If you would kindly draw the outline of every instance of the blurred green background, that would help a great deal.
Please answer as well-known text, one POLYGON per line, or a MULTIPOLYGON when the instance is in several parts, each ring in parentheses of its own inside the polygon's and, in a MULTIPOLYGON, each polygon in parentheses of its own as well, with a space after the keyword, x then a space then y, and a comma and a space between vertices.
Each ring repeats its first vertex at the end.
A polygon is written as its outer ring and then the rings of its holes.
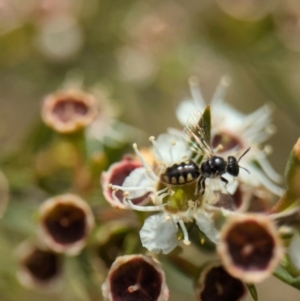
MULTIPOLYGON (((231 75, 233 82, 225 99, 246 114, 266 103, 271 103, 275 106, 274 123, 278 132, 269 140, 274 150, 269 159, 277 171, 283 173, 286 160, 293 145, 299 136, 300 100, 300 2, 296 0, 196 0, 181 1, 97 0, 0 0, 0 131, 1 153, 6 155, 16 151, 22 156, 21 143, 31 127, 40 119, 39 113, 42 97, 60 88, 71 74, 83 73, 85 86, 101 85, 109 94, 111 99, 120 109, 122 121, 144 131, 148 135, 157 135, 168 127, 178 125, 175 115, 176 106, 182 100, 190 97, 187 81, 190 75, 198 76, 201 89, 205 97, 209 101, 222 75, 231 75)), ((300 293, 271 278, 258 287, 260 300, 299 300, 300 293)), ((171 290, 171 300, 193 300, 192 284, 171 271, 167 277, 171 290)), ((18 288, 15 294, 7 294, 0 290, 0 300, 46 300, 43 295, 18 288)), ((69 300, 64 296, 56 296, 57 300, 69 300)), ((20 176, 20 181, 27 181, 20 176)), ((11 290, 17 289, 12 285, 11 290)))

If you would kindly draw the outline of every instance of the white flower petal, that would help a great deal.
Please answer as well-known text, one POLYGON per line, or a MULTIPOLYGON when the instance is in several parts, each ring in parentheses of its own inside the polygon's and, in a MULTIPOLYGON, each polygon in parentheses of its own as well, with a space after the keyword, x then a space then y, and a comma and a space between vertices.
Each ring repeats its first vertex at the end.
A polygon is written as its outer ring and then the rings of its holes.
POLYGON ((135 187, 140 188, 135 191, 130 191, 130 198, 137 198, 142 196, 146 193, 149 192, 150 188, 154 186, 155 184, 147 175, 144 167, 139 167, 141 168, 137 168, 131 172, 129 176, 125 179, 122 185, 122 186, 126 191, 126 187, 135 187))
POLYGON ((185 126, 189 121, 189 119, 193 112, 198 111, 202 112, 205 108, 206 107, 202 107, 195 102, 191 100, 183 100, 179 105, 176 111, 176 115, 180 123, 185 126))
POLYGON ((290 244, 288 249, 288 253, 293 264, 299 271, 300 269, 300 234, 296 233, 293 237, 290 244))
POLYGON ((181 162, 191 157, 192 152, 186 140, 182 136, 182 139, 179 135, 173 134, 162 134, 158 136, 155 142, 154 154, 157 158, 168 166, 169 166, 175 163, 181 162))
POLYGON ((157 253, 161 251, 166 254, 172 251, 178 244, 177 234, 178 226, 174 223, 172 219, 166 218, 166 214, 156 214, 151 216, 146 219, 142 228, 140 231, 140 236, 142 245, 150 251, 157 253))
POLYGON ((236 191, 239 185, 239 182, 231 179, 228 179, 228 175, 226 173, 225 175, 221 176, 225 178, 230 182, 226 185, 226 189, 229 194, 233 195, 236 191))
POLYGON ((203 211, 199 211, 194 217, 199 228, 212 242, 217 243, 219 235, 219 231, 216 228, 213 220, 208 213, 207 213, 203 211))
POLYGON ((214 128, 214 125, 222 127, 222 123, 225 128, 230 129, 236 130, 236 128, 241 128, 239 127, 244 126, 245 119, 245 115, 242 114, 229 105, 225 103, 221 103, 216 107, 212 107, 212 117, 213 115, 212 124, 212 128, 214 128))

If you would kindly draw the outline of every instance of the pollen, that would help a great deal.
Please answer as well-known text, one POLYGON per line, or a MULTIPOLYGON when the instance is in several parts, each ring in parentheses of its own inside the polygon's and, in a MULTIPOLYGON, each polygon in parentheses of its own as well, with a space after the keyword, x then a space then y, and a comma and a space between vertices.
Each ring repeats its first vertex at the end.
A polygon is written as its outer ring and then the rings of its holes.
POLYGON ((138 284, 134 284, 136 285, 130 286, 128 288, 128 292, 131 293, 132 293, 140 289, 140 285, 138 284))

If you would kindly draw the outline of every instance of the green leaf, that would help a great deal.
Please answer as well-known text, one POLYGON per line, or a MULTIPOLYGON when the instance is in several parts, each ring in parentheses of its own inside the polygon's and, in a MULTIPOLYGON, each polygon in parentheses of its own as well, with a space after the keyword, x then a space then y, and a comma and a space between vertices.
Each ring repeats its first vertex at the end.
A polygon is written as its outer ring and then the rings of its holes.
POLYGON ((299 290, 300 290, 300 276, 297 276, 295 277, 290 274, 288 270, 288 267, 284 267, 283 265, 279 265, 276 270, 275 269, 274 276, 293 287, 299 290))
POLYGON ((286 165, 285 173, 285 177, 287 189, 285 194, 279 201, 275 206, 274 212, 280 212, 292 206, 296 201, 300 199, 300 184, 299 186, 300 178, 300 138, 294 146, 291 152, 286 165))
POLYGON ((210 106, 207 106, 204 111, 198 123, 198 125, 202 132, 202 138, 205 143, 209 146, 210 146, 211 138, 211 119, 210 106))
POLYGON ((248 289, 253 299, 253 300, 257 301, 258 300, 258 296, 256 288, 254 284, 250 283, 246 283, 248 289))

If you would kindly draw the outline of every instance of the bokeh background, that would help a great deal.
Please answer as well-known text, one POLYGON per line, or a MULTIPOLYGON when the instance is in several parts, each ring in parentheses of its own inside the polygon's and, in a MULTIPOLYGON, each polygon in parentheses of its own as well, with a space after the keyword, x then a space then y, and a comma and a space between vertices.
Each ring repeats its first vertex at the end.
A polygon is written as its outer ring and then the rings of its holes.
MULTIPOLYGON (((0 137, 2 158, 17 153, 21 163, 26 139, 31 128, 40 121, 40 105, 44 96, 59 89, 69 78, 83 77, 85 87, 98 85, 109 95, 109 99, 118 109, 121 121, 140 130, 146 135, 157 135, 168 127, 179 126, 174 112, 179 102, 190 97, 188 78, 192 75, 196 75, 205 98, 209 101, 222 75, 229 75, 233 80, 226 97, 227 101, 243 112, 248 113, 267 103, 274 105, 274 123, 278 132, 268 141, 273 148, 270 160, 277 171, 283 174, 286 160, 293 145, 299 136, 300 102, 300 2, 296 0, 190 0, 186 1, 96 0, 0 0, 0 137)), ((0 301, 23 300, 52 300, 54 295, 45 296, 39 292, 29 292, 21 287, 13 278, 9 280, 0 279, 0 301)), ((21 167, 18 175, 4 166, 3 171, 17 183, 12 190, 13 198, 33 205, 28 196, 41 199, 40 191, 31 188, 24 194, 19 193, 30 180, 30 164, 19 163, 21 167)), ((258 286, 260 300, 299 300, 300 293, 273 278, 258 286)), ((171 290, 171 300, 193 300, 192 282, 167 267, 167 277, 171 290)), ((12 239, 11 248, 17 245, 22 235, 13 235, 14 227, 6 218, 1 234, 12 239)), ((79 294, 67 292, 55 295, 56 300, 89 300, 79 294)), ((10 205, 9 214, 15 216, 18 206, 10 205)), ((9 253, 2 252, 1 262, 11 259, 5 257, 9 253)), ((16 268, 12 263, 11 270, 16 268)))

